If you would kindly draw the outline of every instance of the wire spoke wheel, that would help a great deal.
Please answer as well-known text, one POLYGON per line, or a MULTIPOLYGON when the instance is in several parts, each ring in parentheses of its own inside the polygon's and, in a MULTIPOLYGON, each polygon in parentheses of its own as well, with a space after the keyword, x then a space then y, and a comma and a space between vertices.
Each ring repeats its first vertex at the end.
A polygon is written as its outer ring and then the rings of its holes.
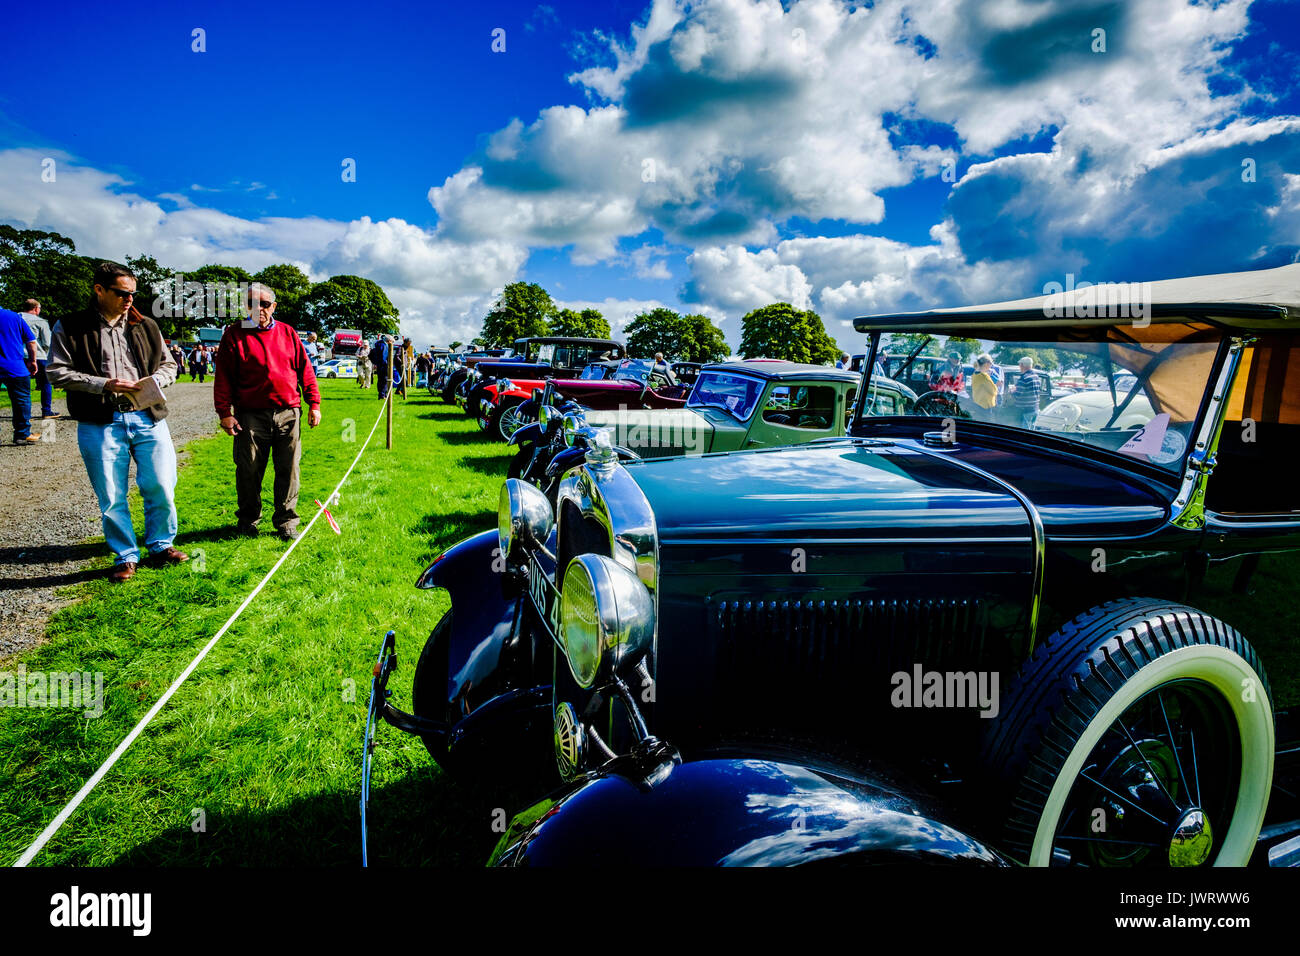
POLYGON ((1074 618, 1040 645, 1004 693, 1004 707, 985 735, 984 756, 994 808, 1004 815, 1004 842, 1012 856, 1037 866, 1138 867, 1243 866, 1251 860, 1267 807, 1273 772, 1275 733, 1270 690, 1254 647, 1232 627, 1193 608, 1146 598, 1129 598, 1101 605, 1074 618))
POLYGON ((1239 793, 1233 783, 1241 778, 1240 746, 1235 720, 1224 700, 1209 684, 1194 679, 1165 684, 1143 695, 1114 721, 1086 759, 1068 796, 1051 847, 1051 863, 1096 866, 1197 866, 1213 862, 1220 848, 1216 843, 1216 822, 1222 827, 1232 818, 1239 793))
POLYGON ((516 403, 502 410, 498 418, 498 431, 503 440, 508 441, 517 429, 527 424, 520 413, 520 405, 516 403))

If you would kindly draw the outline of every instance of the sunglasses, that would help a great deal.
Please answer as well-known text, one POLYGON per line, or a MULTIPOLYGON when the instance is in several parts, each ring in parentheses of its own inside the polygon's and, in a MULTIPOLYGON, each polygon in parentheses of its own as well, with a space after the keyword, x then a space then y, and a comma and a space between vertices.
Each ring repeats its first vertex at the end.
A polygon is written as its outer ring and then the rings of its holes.
POLYGON ((258 304, 261 308, 266 309, 270 308, 275 304, 273 300, 259 300, 258 304))
POLYGON ((132 291, 115 288, 109 288, 105 290, 116 294, 120 299, 124 301, 129 298, 133 297, 136 293, 132 291))

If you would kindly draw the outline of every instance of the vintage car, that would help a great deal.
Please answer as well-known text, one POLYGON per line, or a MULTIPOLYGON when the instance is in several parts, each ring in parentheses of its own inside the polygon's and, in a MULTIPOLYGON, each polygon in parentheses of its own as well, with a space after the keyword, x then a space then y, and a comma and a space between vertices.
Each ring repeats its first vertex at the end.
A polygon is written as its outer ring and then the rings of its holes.
MULTIPOLYGON (((573 379, 554 378, 549 380, 557 393, 564 399, 570 400, 585 408, 600 409, 620 409, 679 408, 685 405, 692 386, 672 382, 654 369, 648 360, 625 359, 617 363, 611 374, 598 378, 584 375, 594 369, 605 371, 603 364, 590 365, 583 370, 584 377, 573 379)), ((508 379, 494 381, 480 391, 478 423, 485 432, 508 441, 515 430, 534 420, 522 407, 535 389, 544 386, 546 381, 508 379)))
POLYGON ((515 342, 516 358, 509 362, 479 363, 469 381, 460 391, 457 401, 471 418, 478 418, 486 388, 499 378, 508 378, 513 382, 528 382, 527 390, 552 378, 572 379, 592 363, 627 357, 623 344, 611 339, 548 336, 520 339, 515 342))
MULTIPOLYGON (((559 481, 570 468, 581 464, 587 452, 600 441, 608 443, 620 460, 720 451, 722 444, 735 445, 735 436, 727 432, 723 439, 702 420, 696 428, 683 424, 680 416, 665 417, 659 413, 618 416, 602 415, 564 399, 552 385, 536 401, 541 410, 539 422, 519 429, 509 440, 520 449, 509 465, 506 476, 521 479, 542 489, 554 505, 559 481), (633 443, 638 449, 614 443, 619 436, 633 443), (656 436, 667 440, 653 442, 656 436)), ((787 419, 797 406, 810 400, 810 392, 798 388, 798 378, 774 378, 765 413, 787 419), (791 408, 790 386, 795 385, 795 408, 791 408)), ((878 414, 893 414, 909 407, 917 396, 904 386, 884 379, 871 382, 870 407, 878 414)), ((828 437, 824 430, 807 427, 767 431, 762 415, 755 418, 748 433, 756 443, 776 439, 792 444, 828 437)), ((846 417, 853 404, 853 390, 851 386, 845 401, 846 417)), ((821 373, 822 367, 809 367, 821 373)), ((830 428, 832 434, 843 433, 830 428)))
POLYGON ((445 402, 450 403, 454 402, 457 391, 469 373, 479 364, 486 361, 499 361, 510 357, 510 349, 491 349, 460 354, 452 362, 439 382, 440 395, 445 402))
POLYGON ((973 865, 1186 866, 1298 863, 1295 577, 1300 548, 1300 497, 1284 463, 1300 425, 1300 263, 1272 270, 1155 282, 1100 316, 1074 293, 986 306, 855 319, 873 357, 883 334, 925 331, 1053 352, 1064 370, 1131 372, 1136 384, 1114 409, 1142 394, 1154 414, 1141 425, 1053 432, 973 418, 869 413, 870 359, 848 436, 792 446, 622 463, 601 440, 561 480, 555 505, 525 481, 507 480, 500 493, 497 527, 450 547, 418 578, 417 587, 447 589, 452 604, 418 655, 410 715, 388 700, 396 637, 384 635, 372 689, 370 714, 420 736, 445 771, 485 779, 494 772, 548 795, 513 818, 490 861, 502 865, 628 865, 926 861, 973 865))
MULTIPOLYGON (((704 366, 682 407, 654 409, 634 404, 639 393, 631 394, 626 408, 584 409, 569 426, 608 429, 611 445, 627 449, 644 458, 713 453, 735 449, 795 444, 843 434, 859 376, 826 367, 785 362, 749 361, 704 366)), ((520 465, 537 452, 540 437, 531 429, 511 437, 511 443, 521 446, 514 462, 520 465)), ((559 380, 552 385, 557 399, 575 400, 559 380)))
POLYGON ((1118 417, 1114 417, 1115 410, 1128 394, 1128 389, 1112 391, 1105 390, 1082 390, 1056 400, 1040 411, 1034 423, 1034 428, 1050 431, 1095 431, 1107 426, 1114 419, 1113 427, 1123 430, 1139 427, 1152 419, 1155 413, 1146 397, 1141 394, 1136 395, 1118 417))

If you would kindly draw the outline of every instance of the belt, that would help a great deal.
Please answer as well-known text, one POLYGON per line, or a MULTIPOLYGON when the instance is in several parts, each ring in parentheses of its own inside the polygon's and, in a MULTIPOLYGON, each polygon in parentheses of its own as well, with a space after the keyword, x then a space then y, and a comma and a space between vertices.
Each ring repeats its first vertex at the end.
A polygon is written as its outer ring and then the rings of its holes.
POLYGON ((124 412, 134 410, 134 407, 129 398, 121 398, 113 399, 106 399, 107 404, 115 410, 124 412))

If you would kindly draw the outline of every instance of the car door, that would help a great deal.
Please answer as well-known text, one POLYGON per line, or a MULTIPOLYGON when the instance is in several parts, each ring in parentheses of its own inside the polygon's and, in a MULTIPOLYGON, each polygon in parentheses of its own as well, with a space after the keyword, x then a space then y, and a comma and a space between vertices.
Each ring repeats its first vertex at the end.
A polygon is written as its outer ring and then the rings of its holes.
POLYGON ((798 444, 843 433, 843 390, 832 383, 770 382, 752 419, 745 447, 777 447, 798 444))

